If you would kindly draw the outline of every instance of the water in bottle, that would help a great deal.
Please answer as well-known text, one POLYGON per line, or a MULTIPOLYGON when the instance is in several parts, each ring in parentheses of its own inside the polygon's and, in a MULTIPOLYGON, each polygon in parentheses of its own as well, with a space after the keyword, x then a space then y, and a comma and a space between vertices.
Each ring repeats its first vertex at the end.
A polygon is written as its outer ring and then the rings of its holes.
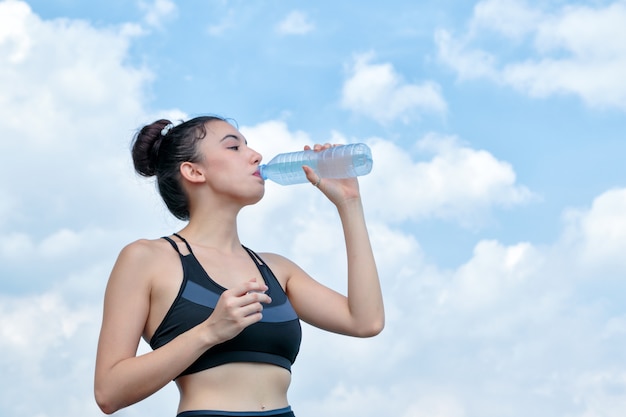
POLYGON ((335 146, 318 152, 311 150, 279 154, 266 164, 260 166, 259 171, 262 179, 269 179, 282 185, 304 183, 308 181, 302 166, 307 165, 315 171, 320 178, 347 178, 365 175, 371 171, 373 162, 370 148, 364 143, 335 146))

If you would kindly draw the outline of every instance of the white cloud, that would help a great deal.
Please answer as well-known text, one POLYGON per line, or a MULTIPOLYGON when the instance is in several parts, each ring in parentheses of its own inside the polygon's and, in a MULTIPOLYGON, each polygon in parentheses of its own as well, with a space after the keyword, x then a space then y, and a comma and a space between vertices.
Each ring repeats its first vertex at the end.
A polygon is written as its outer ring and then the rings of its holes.
POLYGON ((491 311, 506 307, 532 284, 528 282, 537 274, 545 260, 539 251, 528 243, 520 243, 507 247, 496 241, 481 241, 475 247, 472 260, 463 265, 454 273, 452 285, 442 292, 438 299, 438 303, 453 305, 457 308, 468 311, 491 311))
POLYGON ((16 204, 16 198, 12 196, 10 192, 4 190, 3 188, 7 187, 3 185, 3 181, 0 179, 0 228, 2 228, 5 222, 13 211, 16 204))
MULTIPOLYGON (((305 403, 303 409, 306 410, 305 416, 315 416, 323 415, 327 416, 354 415, 364 416, 365 415, 399 415, 395 412, 399 407, 393 403, 393 399, 388 397, 374 386, 374 384, 370 385, 357 386, 340 381, 333 381, 331 384, 331 389, 326 397, 312 403, 305 403)), ((299 410, 298 415, 304 414, 299 410)))
POLYGON ((539 10, 530 8, 525 1, 515 0, 485 0, 475 5, 473 18, 470 23, 470 34, 475 34, 479 36, 481 31, 485 30, 494 32, 515 40, 519 40, 530 32, 536 29, 536 25, 543 18, 542 14, 539 10))
POLYGON ((66 228, 62 228, 48 236, 43 237, 40 241, 35 241, 32 236, 22 233, 13 233, 0 237, 0 259, 4 258, 6 262, 21 262, 25 260, 45 259, 50 260, 75 256, 100 245, 113 236, 115 232, 98 229, 88 229, 77 232, 66 228))
MULTIPOLYGON (((394 311, 382 336, 390 347, 402 342, 412 345, 411 354, 401 363, 412 364, 412 384, 425 383, 417 393, 425 398, 447 397, 450 415, 475 415, 478 409, 481 415, 499 416, 504 412, 503 404, 491 401, 489 397, 508 398, 527 403, 524 414, 588 416, 593 415, 618 416, 626 404, 622 393, 626 387, 625 373, 618 347, 626 340, 624 317, 613 306, 623 302, 623 266, 622 256, 612 248, 622 247, 626 232, 621 226, 624 219, 623 202, 626 188, 605 193, 595 200, 590 209, 568 219, 563 238, 546 248, 523 242, 507 245, 494 240, 481 241, 476 245, 472 258, 452 271, 433 270, 417 265, 412 276, 402 279, 395 277, 396 285, 386 288, 387 303, 394 311), (597 264, 590 266, 584 255, 605 229, 597 221, 603 218, 617 226, 608 236, 608 247, 601 261, 622 265, 597 275, 597 264), (614 291, 589 292, 587 282, 592 282, 594 288, 606 288, 607 284, 617 283, 614 291), (438 381, 445 381, 446 390, 437 390, 438 381), (462 375, 481 375, 464 382, 462 375), (585 232, 572 234, 571 229, 585 232)), ((407 415, 415 416, 438 412, 442 403, 428 404, 415 399, 407 415)), ((385 398, 392 398, 393 391, 389 386, 385 398)))
POLYGON ((465 407, 461 404, 459 404, 459 399, 452 395, 446 394, 425 395, 418 395, 414 402, 401 417, 464 417, 468 415, 465 411, 465 407))
POLYGON ((3 237, 0 241, 0 253, 3 258, 12 259, 23 257, 27 257, 33 247, 32 241, 30 236, 23 233, 14 233, 3 237))
POLYGON ((378 197, 368 205, 381 217, 390 220, 403 221, 407 219, 418 220, 428 217, 436 217, 456 220, 469 226, 479 225, 492 206, 507 206, 531 201, 532 195, 528 189, 516 183, 516 175, 510 164, 496 159, 493 155, 484 150, 476 150, 464 145, 456 137, 447 137, 430 133, 416 143, 416 148, 419 153, 433 155, 430 160, 412 161, 412 153, 389 142, 380 140, 371 141, 374 163, 373 171, 364 183, 365 187, 378 197))
POLYGON ((380 64, 370 63, 374 58, 372 54, 364 54, 356 57, 349 69, 349 77, 345 82, 342 89, 341 105, 345 108, 357 113, 365 115, 381 123, 386 123, 399 119, 408 120, 417 116, 419 111, 442 113, 446 111, 447 105, 441 94, 439 86, 432 82, 425 82, 421 84, 406 83, 390 63, 380 64))
POLYGON ((152 79, 149 72, 126 64, 129 43, 136 33, 132 25, 95 29, 83 21, 61 20, 43 21, 21 2, 0 2, 0 83, 3 87, 0 97, 0 112, 12 115, 0 119, 2 150, 0 154, 0 236, 0 271, 2 291, 44 291, 67 276, 107 257, 114 257, 124 241, 135 234, 128 229, 128 219, 134 219, 135 226, 154 233, 154 218, 168 227, 163 207, 152 187, 134 175, 128 146, 135 131, 147 117, 143 108, 145 83, 152 79), (72 258, 72 267, 66 264, 72 258))
POLYGON ((73 150, 85 143, 103 145, 111 142, 101 139, 119 131, 119 126, 111 125, 108 111, 113 108, 118 109, 118 123, 122 125, 135 117, 141 111, 140 96, 143 83, 151 78, 147 71, 125 66, 123 60, 129 45, 129 38, 134 32, 125 26, 109 30, 96 30, 83 22, 62 20, 42 21, 20 2, 1 2, 3 11, 0 24, 4 33, 2 47, 7 53, 0 54, 0 76, 3 86, 3 93, 0 102, 0 112, 13 115, 1 121, 4 137, 20 137, 20 144, 7 140, 6 146, 22 146, 26 143, 40 145, 46 153, 52 149, 64 151, 73 150), (37 115, 37 123, 31 123, 33 115, 37 115), (76 118, 77 112, 82 117, 76 118))
POLYGON ((95 415, 97 411, 93 398, 90 380, 93 373, 94 342, 97 334, 99 311, 91 305, 68 305, 60 294, 48 293, 35 296, 15 298, 0 297, 0 348, 3 353, 0 358, 4 378, 12 384, 3 384, 3 388, 0 392, 0 407, 6 415, 61 415, 71 413, 75 415, 95 415))
POLYGON ((593 267, 616 267, 620 269, 626 267, 626 259, 622 256, 626 243, 626 189, 612 189, 598 196, 588 210, 569 210, 565 215, 566 225, 568 233, 567 240, 575 242, 579 242, 581 246, 575 248, 582 261, 593 267))
MULTIPOLYGON (((1 19, 12 23, 7 26, 0 24, 1 30, 11 32, 4 35, 0 44, 4 53, 0 54, 0 81, 3 86, 0 102, 0 113, 12 115, 0 120, 3 150, 0 156, 0 195, 8 197, 1 202, 3 236, 22 233, 25 226, 47 230, 50 221, 83 223, 77 229, 88 228, 97 209, 108 209, 114 222, 123 221, 122 215, 116 216, 121 197, 136 201, 136 209, 155 212, 156 205, 141 199, 150 189, 134 182, 129 150, 132 134, 147 119, 143 106, 146 83, 152 79, 150 71, 126 65, 129 44, 135 33, 129 25, 96 30, 82 21, 60 20, 43 21, 21 2, 1 2, 1 19), (17 53, 19 60, 12 59, 17 53)), ((134 215, 125 208, 127 215, 134 215)))
POLYGON ((22 29, 22 24, 30 18, 31 10, 27 3, 19 2, 2 2, 0 5, 0 44, 2 55, 6 55, 9 62, 16 63, 22 60, 28 52, 31 47, 31 41, 25 34, 22 29))
POLYGON ((242 126, 240 130, 249 142, 250 146, 262 154, 263 158, 262 163, 267 163, 274 156, 279 153, 292 150, 295 151, 302 150, 305 145, 312 145, 311 139, 308 134, 302 131, 291 132, 284 121, 276 120, 270 120, 259 124, 255 126, 242 126))
POLYGON ((437 45, 439 59, 456 70, 459 79, 465 80, 484 77, 494 79, 498 76, 495 67, 495 56, 488 52, 477 49, 470 49, 468 40, 459 39, 455 39, 452 34, 445 30, 438 30, 435 34, 435 41, 437 45))
POLYGON ((476 5, 468 32, 457 37, 445 30, 438 30, 435 35, 440 60, 455 70, 460 79, 486 78, 514 88, 533 97, 546 97, 558 94, 576 95, 592 107, 626 109, 626 85, 623 81, 623 75, 626 71, 626 45, 614 40, 626 38, 626 2, 616 1, 606 6, 593 7, 578 5, 568 5, 555 12, 546 11, 517 0, 486 0, 476 5), (485 39, 492 45, 500 41, 503 49, 480 47, 485 39), (518 53, 511 56, 511 48, 518 53))
POLYGON ((79 326, 93 319, 89 311, 72 311, 63 303, 58 294, 49 293, 44 295, 30 297, 24 300, 14 299, 3 299, 1 305, 2 311, 0 315, 2 334, 1 343, 6 347, 15 348, 15 352, 29 357, 33 356, 36 361, 41 359, 40 355, 46 353, 30 342, 37 340, 43 344, 53 345, 62 339, 68 339, 74 336, 79 326))
POLYGON ((291 12, 277 25, 276 30, 280 33, 286 35, 303 35, 315 30, 315 24, 311 22, 308 16, 303 12, 295 10, 291 12))
POLYGON ((625 404, 623 392, 626 387, 626 372, 621 372, 607 369, 603 371, 586 373, 580 376, 574 381, 576 389, 581 395, 575 398, 580 402, 581 411, 580 416, 583 417, 591 416, 622 417, 625 404))

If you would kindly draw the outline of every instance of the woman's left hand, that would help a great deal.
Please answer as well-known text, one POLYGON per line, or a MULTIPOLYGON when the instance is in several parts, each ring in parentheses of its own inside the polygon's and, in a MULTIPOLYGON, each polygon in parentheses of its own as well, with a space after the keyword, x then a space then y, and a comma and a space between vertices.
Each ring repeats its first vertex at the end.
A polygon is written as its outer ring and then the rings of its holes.
MULTIPOLYGON (((337 206, 349 200, 360 198, 359 184, 357 178, 333 179, 335 178, 320 178, 316 172, 311 168, 307 166, 303 166, 307 178, 312 184, 316 186, 337 206)), ((308 144, 304 149, 307 150, 313 150, 317 152, 339 145, 332 145, 328 143, 324 144, 315 144, 312 149, 308 144)))

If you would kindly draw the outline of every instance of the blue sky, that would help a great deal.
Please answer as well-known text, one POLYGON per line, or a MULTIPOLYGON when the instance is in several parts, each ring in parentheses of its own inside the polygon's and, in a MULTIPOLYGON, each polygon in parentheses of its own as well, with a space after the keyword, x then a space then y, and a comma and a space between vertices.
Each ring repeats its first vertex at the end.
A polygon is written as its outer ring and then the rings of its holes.
MULTIPOLYGON (((303 346, 294 370, 290 400, 298 416, 490 417, 621 417, 626 406, 626 283, 626 170, 622 161, 626 152, 626 1, 525 1, 521 0, 342 2, 114 0, 83 2, 76 0, 0 1, 0 383, 0 416, 101 416, 92 397, 92 376, 104 285, 119 250, 134 239, 164 236, 182 227, 164 208, 152 183, 133 174, 128 147, 136 129, 163 116, 177 121, 208 113, 234 118, 250 144, 268 160, 275 154, 316 142, 366 142, 372 149, 375 169, 360 181, 388 314, 386 330, 375 339, 351 339, 305 327, 303 346)), ((332 207, 309 185, 282 187, 268 182, 264 200, 242 212, 239 230, 244 243, 256 250, 278 252, 293 259, 320 281, 339 290, 345 290, 343 251, 338 219, 332 207)), ((172 384, 149 399, 119 412, 120 416, 175 415, 177 393, 172 384)))

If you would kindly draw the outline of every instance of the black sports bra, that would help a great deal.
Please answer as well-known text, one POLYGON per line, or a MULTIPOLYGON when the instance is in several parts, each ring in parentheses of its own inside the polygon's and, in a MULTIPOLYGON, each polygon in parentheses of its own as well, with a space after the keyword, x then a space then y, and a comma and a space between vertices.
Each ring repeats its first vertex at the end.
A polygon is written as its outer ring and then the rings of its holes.
MULTIPOLYGON (((206 369, 233 362, 253 362, 274 364, 290 371, 298 353, 302 334, 299 319, 281 286, 270 269, 257 254, 244 246, 259 270, 268 288, 266 292, 271 298, 271 303, 263 305, 263 317, 260 321, 249 326, 232 339, 212 347, 203 354, 179 376, 195 373, 206 369)), ((157 349, 171 341, 176 337, 206 320, 212 313, 220 296, 226 290, 210 278, 195 256, 190 246, 184 238, 174 234, 186 244, 189 254, 185 255, 181 254, 176 243, 168 237, 164 237, 174 248, 179 253, 183 268, 183 280, 176 298, 149 342, 152 349, 157 349)))

